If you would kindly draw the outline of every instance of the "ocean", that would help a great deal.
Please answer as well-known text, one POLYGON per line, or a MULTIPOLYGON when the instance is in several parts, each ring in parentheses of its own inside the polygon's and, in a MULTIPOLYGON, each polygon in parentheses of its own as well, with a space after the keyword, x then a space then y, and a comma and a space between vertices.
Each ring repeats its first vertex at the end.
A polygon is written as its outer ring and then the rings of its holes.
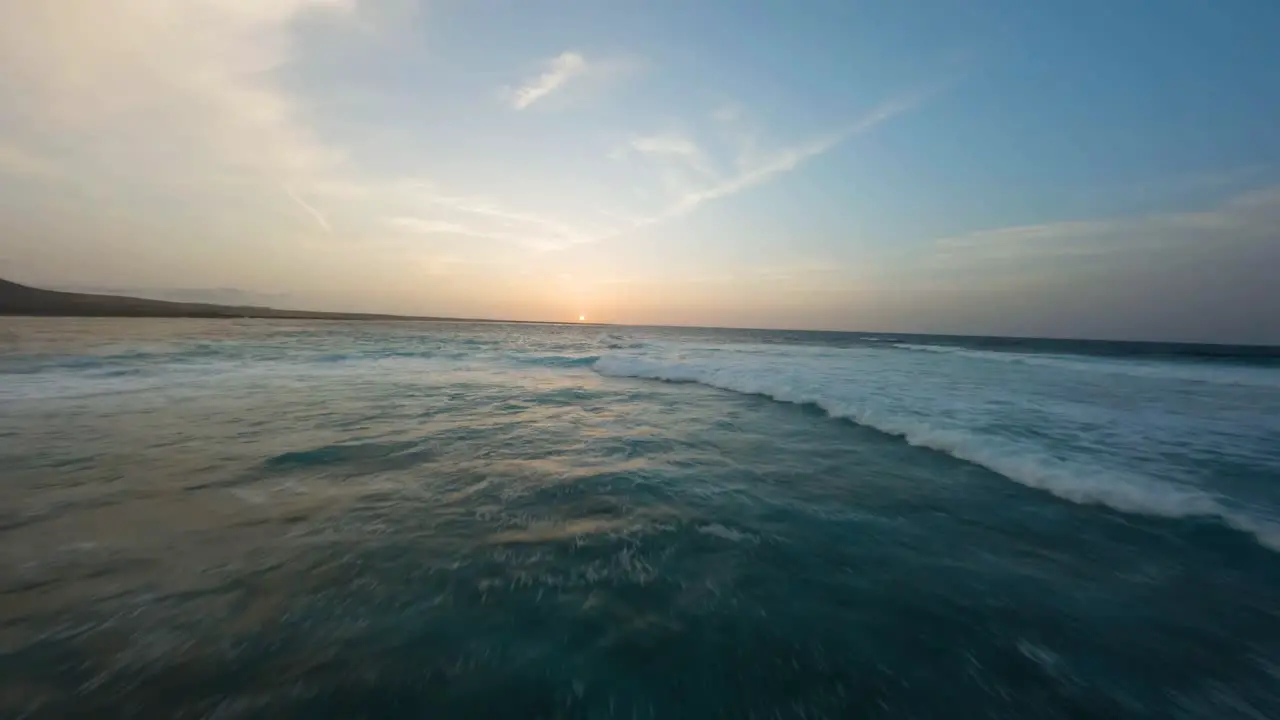
POLYGON ((1280 718, 1280 349, 825 333, 512 324, 0 318, 0 718, 1280 718))

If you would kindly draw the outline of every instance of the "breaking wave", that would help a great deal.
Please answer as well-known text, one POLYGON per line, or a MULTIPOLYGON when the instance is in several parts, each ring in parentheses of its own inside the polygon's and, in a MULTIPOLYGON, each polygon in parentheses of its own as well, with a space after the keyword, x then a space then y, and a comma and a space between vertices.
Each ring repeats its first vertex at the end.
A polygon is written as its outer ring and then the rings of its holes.
POLYGON ((1040 366, 1073 371, 1116 374, 1143 378, 1166 379, 1218 384, 1280 388, 1280 376, 1269 368, 1241 367, 1220 364, 1183 362, 1179 363, 1145 361, 1121 361, 1049 354, 1038 354, 977 350, 954 346, 895 343, 891 346, 901 350, 948 355, 972 359, 1040 366))
MULTIPOLYGON (((904 393, 898 402, 885 402, 881 396, 859 400, 849 377, 817 367, 807 368, 800 358, 761 363, 758 358, 734 357, 726 360, 699 358, 662 359, 618 355, 601 357, 593 367, 601 375, 699 384, 724 390, 767 397, 780 402, 815 406, 834 418, 845 419, 904 439, 911 445, 928 448, 986 468, 1027 487, 1043 490, 1072 503, 1102 505, 1117 511, 1170 518, 1210 518, 1254 537, 1262 546, 1280 552, 1280 523, 1232 507, 1216 494, 1194 487, 1090 463, 1043 442, 1029 441, 1015 432, 1005 436, 992 431, 988 418, 963 420, 920 404, 919 397, 904 393)), ((868 376, 866 382, 883 382, 868 376)))

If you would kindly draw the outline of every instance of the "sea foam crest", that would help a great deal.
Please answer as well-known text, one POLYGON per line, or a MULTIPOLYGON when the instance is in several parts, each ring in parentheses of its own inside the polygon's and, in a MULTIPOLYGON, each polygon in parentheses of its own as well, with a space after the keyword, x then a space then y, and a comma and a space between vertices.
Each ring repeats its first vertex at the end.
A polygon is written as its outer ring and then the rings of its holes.
POLYGON ((833 418, 845 419, 903 438, 912 445, 932 449, 987 468, 1027 487, 1042 490, 1074 503, 1103 505, 1122 512, 1174 518, 1214 518, 1232 528, 1253 536, 1261 545, 1280 553, 1280 524, 1229 507, 1215 495, 1196 489, 1137 475, 1093 468, 1086 464, 1059 459, 1047 448, 1030 447, 971 428, 942 426, 919 416, 886 408, 884 403, 860 404, 845 397, 836 383, 846 381, 801 367, 789 369, 777 364, 759 365, 748 360, 660 359, 639 356, 605 355, 593 367, 600 375, 695 383, 734 392, 764 396, 780 402, 817 406, 833 418))
POLYGON ((1117 361, 1108 359, 1066 355, 979 350, 953 346, 904 343, 893 343, 892 347, 903 350, 947 355, 975 360, 994 361, 1046 367, 1078 372, 1114 374, 1145 378, 1178 380, 1227 385, 1280 388, 1280 374, 1269 368, 1234 367, 1229 365, 1180 363, 1152 361, 1117 361))

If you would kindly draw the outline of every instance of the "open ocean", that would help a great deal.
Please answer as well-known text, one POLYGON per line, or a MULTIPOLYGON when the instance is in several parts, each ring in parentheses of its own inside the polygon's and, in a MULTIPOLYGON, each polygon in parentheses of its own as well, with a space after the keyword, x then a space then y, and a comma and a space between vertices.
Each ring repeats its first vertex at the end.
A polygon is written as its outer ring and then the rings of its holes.
POLYGON ((1280 349, 816 333, 499 324, 0 318, 0 717, 7 718, 1204 718, 1280 718, 1280 349))

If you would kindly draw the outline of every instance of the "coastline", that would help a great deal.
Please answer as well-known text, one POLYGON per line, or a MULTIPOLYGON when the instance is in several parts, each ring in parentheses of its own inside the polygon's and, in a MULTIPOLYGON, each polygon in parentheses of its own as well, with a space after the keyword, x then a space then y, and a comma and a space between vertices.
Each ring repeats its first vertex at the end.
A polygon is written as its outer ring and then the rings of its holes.
POLYGON ((31 287, 0 279, 0 316, 33 317, 158 318, 193 319, 267 319, 357 321, 509 323, 558 324, 544 321, 520 321, 484 318, 467 318, 279 309, 261 306, 240 306, 205 303, 188 303, 124 296, 57 291, 31 287))

